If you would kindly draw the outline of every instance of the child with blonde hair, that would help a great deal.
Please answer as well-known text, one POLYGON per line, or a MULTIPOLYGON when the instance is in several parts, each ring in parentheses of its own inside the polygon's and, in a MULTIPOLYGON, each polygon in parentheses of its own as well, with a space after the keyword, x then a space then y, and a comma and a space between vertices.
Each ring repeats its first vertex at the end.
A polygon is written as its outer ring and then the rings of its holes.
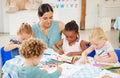
POLYGON ((115 52, 114 51, 114 50, 111 44, 108 40, 105 34, 105 33, 102 28, 98 27, 97 27, 93 29, 89 37, 90 45, 91 43, 90 47, 85 50, 82 54, 82 58, 81 63, 85 63, 83 64, 88 63, 87 55, 93 51, 94 49, 96 53, 94 57, 94 60, 98 62, 111 63, 117 63, 118 62, 118 58, 115 52))
POLYGON ((25 40, 30 39, 28 38, 32 37, 33 33, 31 26, 27 23, 22 23, 20 27, 17 32, 17 39, 11 39, 9 43, 6 45, 5 44, 4 50, 7 51, 11 51, 12 58, 13 58, 18 55, 19 55, 19 47, 20 47, 22 42, 25 40))
POLYGON ((50 74, 49 74, 39 66, 40 60, 42 57, 44 53, 44 50, 47 48, 45 43, 39 39, 33 38, 31 38, 29 39, 25 41, 24 41, 19 50, 20 50, 20 54, 23 58, 24 56, 25 61, 20 69, 19 68, 18 74, 18 78, 59 78, 59 77, 61 74, 62 68, 58 67, 58 69, 54 72, 50 74))

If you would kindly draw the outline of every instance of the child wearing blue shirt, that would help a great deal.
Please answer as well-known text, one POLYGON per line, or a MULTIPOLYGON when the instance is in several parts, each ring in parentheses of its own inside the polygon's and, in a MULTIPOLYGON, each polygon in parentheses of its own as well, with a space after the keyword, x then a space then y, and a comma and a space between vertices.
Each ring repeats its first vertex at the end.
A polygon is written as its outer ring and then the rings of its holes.
POLYGON ((27 23, 22 23, 22 24, 18 30, 17 33, 17 39, 11 39, 9 43, 6 45, 5 44, 4 50, 7 51, 11 51, 11 54, 12 58, 13 58, 18 55, 19 55, 19 48, 21 44, 23 41, 28 39, 32 36, 33 32, 31 26, 27 23))

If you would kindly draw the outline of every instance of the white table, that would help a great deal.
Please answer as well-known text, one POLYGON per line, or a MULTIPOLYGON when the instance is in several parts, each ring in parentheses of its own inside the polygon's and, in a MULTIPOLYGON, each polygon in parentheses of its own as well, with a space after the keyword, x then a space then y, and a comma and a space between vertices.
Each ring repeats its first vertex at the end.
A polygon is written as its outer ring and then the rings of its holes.
MULTIPOLYGON (((99 74, 102 70, 99 68, 93 66, 89 64, 83 65, 82 66, 79 62, 77 63, 73 64, 75 65, 65 64, 61 65, 63 69, 62 74, 60 77, 61 78, 93 78, 97 76, 98 74, 99 76, 99 74)), ((17 73, 18 70, 21 65, 23 64, 24 60, 24 59, 20 57, 16 57, 16 58, 6 61, 6 62, 3 67, 2 69, 4 74, 3 77, 4 78, 9 78, 8 72, 10 75, 11 73, 12 78, 18 78, 17 73)), ((53 53, 52 52, 53 50, 50 49, 46 51, 53 53)))

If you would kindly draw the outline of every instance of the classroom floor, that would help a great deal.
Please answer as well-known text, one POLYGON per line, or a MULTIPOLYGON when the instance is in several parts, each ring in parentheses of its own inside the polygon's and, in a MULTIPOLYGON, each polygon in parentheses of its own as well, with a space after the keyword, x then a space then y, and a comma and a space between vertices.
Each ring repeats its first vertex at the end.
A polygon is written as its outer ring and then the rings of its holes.
MULTIPOLYGON (((111 42, 112 46, 116 49, 120 49, 119 47, 120 45, 119 44, 118 35, 119 31, 117 30, 112 30, 110 31, 106 31, 106 35, 107 35, 109 41, 111 42)), ((12 36, 8 34, 0 34, 0 47, 4 46, 7 42, 8 43, 11 38, 15 37, 16 36, 12 36)), ((88 37, 91 30, 89 29, 85 29, 87 30, 81 30, 80 33, 81 38, 85 40, 88 40, 88 37)))

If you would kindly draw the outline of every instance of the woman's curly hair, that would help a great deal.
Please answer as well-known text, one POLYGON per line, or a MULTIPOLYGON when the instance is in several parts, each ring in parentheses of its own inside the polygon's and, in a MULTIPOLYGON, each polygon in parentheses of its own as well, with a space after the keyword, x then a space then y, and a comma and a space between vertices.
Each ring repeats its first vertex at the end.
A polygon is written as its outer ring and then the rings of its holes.
POLYGON ((44 50, 48 47, 46 45, 42 40, 34 38, 31 38, 23 42, 19 50, 21 56, 23 56, 25 58, 37 57, 41 56, 44 52, 44 50))

